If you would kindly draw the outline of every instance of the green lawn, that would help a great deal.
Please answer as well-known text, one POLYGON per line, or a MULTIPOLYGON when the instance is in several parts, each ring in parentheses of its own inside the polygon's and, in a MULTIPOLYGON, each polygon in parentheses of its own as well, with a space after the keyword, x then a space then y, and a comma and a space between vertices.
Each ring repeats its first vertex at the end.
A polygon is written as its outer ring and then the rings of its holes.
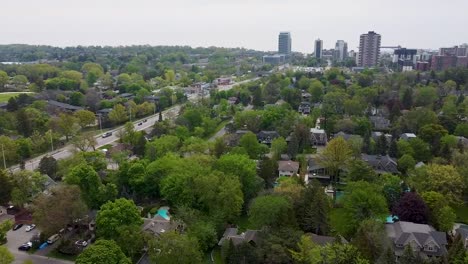
POLYGON ((468 204, 466 204, 452 208, 454 209, 457 216, 457 220, 455 221, 460 222, 466 224, 468 224, 468 204))
POLYGON ((2 102, 6 102, 12 97, 14 97, 22 93, 17 92, 19 93, 0 93, 0 103, 2 102))

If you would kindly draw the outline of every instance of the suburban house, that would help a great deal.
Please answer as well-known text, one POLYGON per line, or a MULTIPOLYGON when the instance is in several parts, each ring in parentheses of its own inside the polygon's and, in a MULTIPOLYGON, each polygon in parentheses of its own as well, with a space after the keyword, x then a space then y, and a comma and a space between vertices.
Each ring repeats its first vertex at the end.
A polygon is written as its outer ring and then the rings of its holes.
POLYGON ((239 99, 236 97, 230 97, 228 98, 228 102, 230 105, 234 105, 239 103, 239 99))
POLYGON ((54 100, 49 100, 47 101, 48 105, 48 108, 49 112, 55 113, 56 112, 62 112, 66 111, 69 112, 73 112, 84 109, 83 107, 71 105, 66 103, 59 102, 54 100))
POLYGON ((304 115, 306 115, 310 114, 311 110, 311 103, 309 102, 301 102, 301 103, 298 108, 298 112, 304 115))
POLYGON ((232 241, 232 242, 235 246, 244 243, 248 243, 254 246, 258 243, 258 232, 260 231, 254 230, 247 230, 244 232, 240 234, 238 234, 238 229, 236 228, 227 228, 224 233, 221 239, 219 241, 217 245, 222 246, 225 241, 232 241))
POLYGON ((370 116, 369 118, 375 130, 387 130, 389 129, 391 124, 389 119, 386 118, 382 116, 370 116))
POLYGON ((456 229, 456 235, 460 235, 461 239, 463 242, 464 248, 468 250, 468 228, 464 228, 460 227, 461 228, 456 229))
POLYGON ((216 84, 219 85, 228 85, 232 83, 232 79, 229 77, 220 77, 222 78, 217 78, 215 81, 216 84))
POLYGON ((338 238, 339 240, 339 242, 343 244, 347 244, 349 243, 344 237, 340 236, 338 237, 322 236, 311 233, 306 235, 309 235, 313 243, 318 245, 320 246, 324 246, 328 244, 333 244, 338 238))
POLYGON ((376 141, 382 136, 383 133, 385 137, 387 139, 387 143, 390 144, 392 140, 392 138, 393 138, 391 134, 384 134, 384 133, 376 131, 372 131, 374 132, 371 132, 371 138, 375 141, 376 141))
POLYGON ((308 161, 307 169, 307 173, 304 180, 306 184, 311 180, 314 179, 320 180, 318 181, 329 183, 330 179, 327 168, 326 168, 318 163, 316 159, 312 157, 308 161))
POLYGON ((281 136, 275 131, 259 131, 261 132, 257 133, 257 138, 259 142, 260 143, 270 145, 274 139, 278 138, 281 136))
POLYGON ((400 139, 404 140, 408 140, 418 137, 413 133, 404 133, 400 135, 400 139))
POLYGON ((314 146, 325 146, 327 143, 327 135, 325 131, 326 130, 315 128, 311 128, 310 132, 311 134, 311 144, 314 146))
POLYGON ((376 173, 380 175, 381 174, 388 173, 395 174, 399 173, 397 166, 397 162, 387 155, 384 156, 380 155, 375 155, 361 154, 361 156, 362 160, 366 162, 369 166, 373 168, 376 173))
POLYGON ((278 162, 278 175, 279 177, 284 176, 290 177, 298 174, 299 170, 299 162, 290 161, 290 160, 284 161, 286 160, 281 160, 279 161, 278 162))
POLYGON ((406 246, 410 246, 414 252, 419 254, 423 258, 428 258, 444 256, 447 252, 446 246, 447 244, 446 233, 437 231, 431 226, 424 224, 418 224, 410 222, 400 221, 393 223, 387 223, 385 227, 387 235, 393 243, 394 252, 398 259, 402 255, 406 246))
POLYGON ((339 132, 334 135, 334 138, 342 137, 345 141, 347 141, 352 137, 356 137, 363 138, 359 135, 353 134, 348 134, 342 131, 339 132))
POLYGON ((144 222, 142 230, 145 232, 158 236, 165 232, 172 231, 177 231, 175 230, 183 231, 184 227, 182 223, 172 220, 169 212, 170 207, 161 207, 153 217, 148 213, 148 218, 143 218, 144 222))

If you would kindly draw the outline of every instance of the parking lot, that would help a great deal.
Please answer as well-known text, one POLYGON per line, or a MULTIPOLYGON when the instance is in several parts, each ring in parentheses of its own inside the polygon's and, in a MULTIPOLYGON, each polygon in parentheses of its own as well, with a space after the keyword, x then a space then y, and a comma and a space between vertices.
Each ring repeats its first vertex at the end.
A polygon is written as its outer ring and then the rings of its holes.
POLYGON ((7 233, 7 237, 8 241, 5 245, 15 257, 13 264, 21 264, 27 260, 32 260, 34 264, 68 264, 73 262, 62 260, 56 259, 52 259, 45 256, 41 256, 36 253, 37 254, 30 254, 27 252, 18 250, 19 246, 31 240, 31 238, 34 234, 39 232, 37 228, 29 232, 25 232, 26 225, 15 231, 11 230, 7 233))

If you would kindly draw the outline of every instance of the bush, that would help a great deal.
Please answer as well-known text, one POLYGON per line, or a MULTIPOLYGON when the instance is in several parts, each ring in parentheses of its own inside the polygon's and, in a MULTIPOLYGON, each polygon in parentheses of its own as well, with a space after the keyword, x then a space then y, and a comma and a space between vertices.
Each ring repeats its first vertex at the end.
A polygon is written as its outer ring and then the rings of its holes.
POLYGON ((69 240, 64 240, 66 241, 61 242, 57 249, 58 251, 59 252, 66 255, 78 255, 82 251, 80 247, 76 246, 73 241, 69 240))

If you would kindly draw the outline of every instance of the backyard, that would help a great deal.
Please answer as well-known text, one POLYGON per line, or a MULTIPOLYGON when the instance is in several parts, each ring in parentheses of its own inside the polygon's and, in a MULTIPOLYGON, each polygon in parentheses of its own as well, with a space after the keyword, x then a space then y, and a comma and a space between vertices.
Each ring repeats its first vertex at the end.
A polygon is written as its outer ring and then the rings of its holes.
POLYGON ((4 102, 8 102, 8 100, 12 97, 19 96, 17 95, 21 94, 25 92, 9 92, 7 93, 0 93, 0 103, 4 102))

